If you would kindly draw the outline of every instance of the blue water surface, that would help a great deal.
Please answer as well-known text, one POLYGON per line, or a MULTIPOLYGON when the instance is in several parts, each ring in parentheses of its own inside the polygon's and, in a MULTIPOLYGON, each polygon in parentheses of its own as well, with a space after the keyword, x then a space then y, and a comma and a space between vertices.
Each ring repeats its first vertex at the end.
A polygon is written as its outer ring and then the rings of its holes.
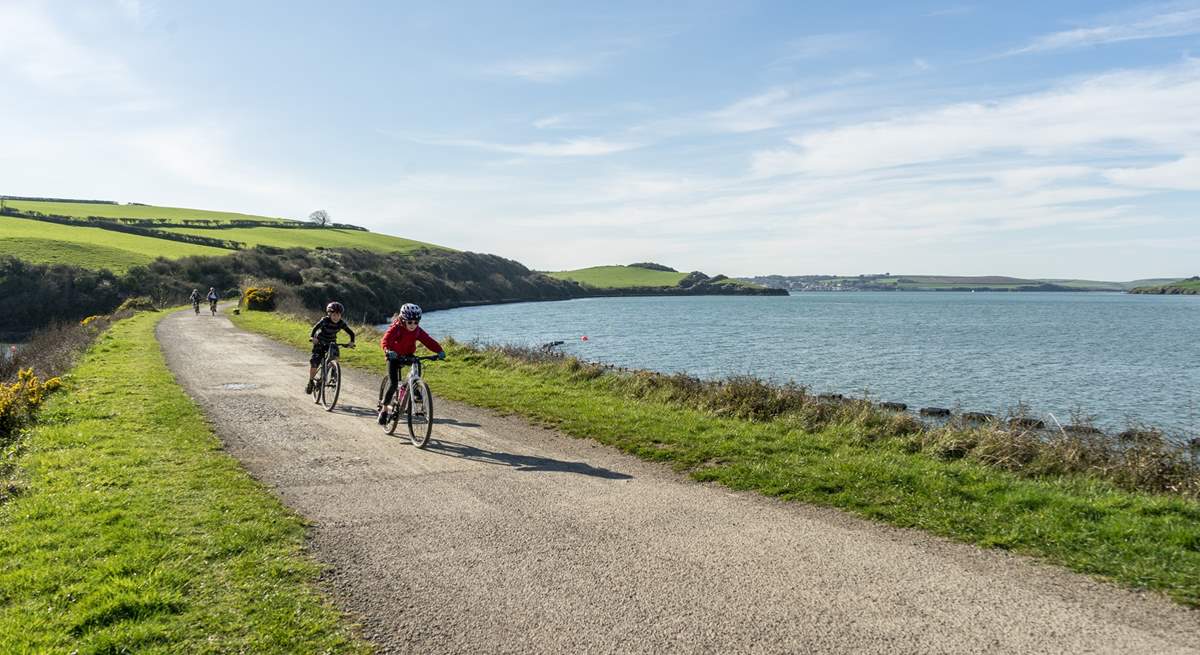
POLYGON ((833 292, 796 294, 785 297, 675 297, 605 298, 473 307, 429 313, 422 326, 436 337, 448 335, 462 341, 535 345, 562 339, 565 352, 589 360, 666 372, 685 372, 710 379, 746 373, 779 382, 793 380, 819 392, 851 394, 907 403, 912 407, 937 406, 1003 413, 1022 403, 1039 415, 1053 413, 1064 424, 1083 413, 1110 430, 1148 423, 1182 435, 1200 433, 1200 297, 1081 293, 833 292))

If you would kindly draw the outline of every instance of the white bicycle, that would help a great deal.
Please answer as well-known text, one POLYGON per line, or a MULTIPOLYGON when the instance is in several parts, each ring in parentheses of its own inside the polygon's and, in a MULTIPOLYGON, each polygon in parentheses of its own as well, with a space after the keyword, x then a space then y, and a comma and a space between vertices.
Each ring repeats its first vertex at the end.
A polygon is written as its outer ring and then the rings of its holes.
MULTIPOLYGON (((410 366, 407 376, 399 382, 388 410, 388 420, 383 426, 388 435, 393 435, 398 425, 401 414, 405 415, 411 442, 416 448, 424 448, 427 444, 431 434, 433 422, 433 397, 426 382, 421 378, 422 362, 437 360, 437 356, 401 356, 396 360, 402 365, 406 364, 410 366)), ((385 374, 380 385, 378 403, 382 405, 389 382, 389 377, 385 374)))

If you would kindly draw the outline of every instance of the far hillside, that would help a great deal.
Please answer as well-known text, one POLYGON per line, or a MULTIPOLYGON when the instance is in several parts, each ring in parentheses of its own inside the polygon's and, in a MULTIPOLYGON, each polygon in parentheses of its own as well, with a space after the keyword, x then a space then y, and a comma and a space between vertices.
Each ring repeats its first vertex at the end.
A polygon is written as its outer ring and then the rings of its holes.
POLYGON ((600 266, 568 271, 547 272, 546 275, 562 280, 576 282, 597 295, 786 295, 786 291, 771 288, 742 280, 732 279, 723 275, 709 276, 701 272, 682 273, 664 265, 653 263, 637 263, 626 266, 620 265, 600 266))
POLYGON ((162 228, 164 232, 202 236, 216 236, 237 241, 251 247, 262 245, 283 248, 297 247, 310 249, 319 248, 359 248, 381 253, 394 252, 406 252, 422 248, 447 249, 443 247, 424 242, 372 232, 334 228, 306 229, 265 227, 230 228, 218 230, 199 228, 162 228))
POLYGON ((1163 285, 1139 287, 1132 290, 1131 293, 1144 294, 1181 295, 1200 295, 1200 276, 1193 276, 1193 277, 1163 285))
POLYGON ((0 223, 0 244, 4 252, 33 263, 66 263, 93 269, 107 268, 117 273, 161 257, 172 259, 193 255, 219 256, 255 246, 268 246, 280 248, 359 248, 383 254, 423 249, 452 250, 435 244, 371 232, 349 225, 317 226, 310 223, 247 214, 133 204, 60 200, 17 200, 5 198, 0 223))
POLYGON ((281 222, 288 219, 230 212, 136 204, 102 203, 79 202, 62 200, 56 201, 34 201, 5 199, 5 207, 24 212, 35 212, 81 218, 91 216, 111 218, 168 219, 181 220, 185 219, 206 220, 223 222, 236 221, 281 222))
POLYGON ((115 272, 123 272, 136 265, 147 264, 159 257, 174 259, 192 255, 220 256, 232 253, 230 249, 167 240, 103 229, 98 227, 63 225, 9 216, 0 216, 0 252, 34 263, 47 264, 68 264, 90 269, 108 269, 115 272))
POLYGON ((663 270, 640 266, 611 265, 613 266, 599 266, 567 271, 547 272, 547 275, 560 279, 574 281, 597 288, 618 288, 641 287, 674 286, 685 278, 686 274, 671 269, 663 270))
POLYGON ((926 275, 896 275, 885 273, 850 276, 822 275, 788 276, 774 275, 745 278, 749 281, 771 287, 793 291, 1042 291, 1097 291, 1120 292, 1127 291, 1135 287, 1173 282, 1173 279, 1157 279, 1126 282, 1067 279, 1028 279, 1005 276, 948 276, 926 275))

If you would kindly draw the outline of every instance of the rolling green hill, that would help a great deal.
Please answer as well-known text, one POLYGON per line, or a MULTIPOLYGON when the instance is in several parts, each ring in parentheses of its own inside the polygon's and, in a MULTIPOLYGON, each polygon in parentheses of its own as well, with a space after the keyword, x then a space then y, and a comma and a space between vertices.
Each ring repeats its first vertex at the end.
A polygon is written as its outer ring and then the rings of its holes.
POLYGON ((190 219, 204 219, 216 221, 243 221, 280 222, 286 219, 230 212, 134 204, 121 204, 66 202, 5 200, 5 206, 22 212, 34 211, 46 214, 79 217, 95 216, 108 218, 173 219, 177 220, 190 219))
POLYGON ((551 272, 545 274, 560 279, 574 281, 597 288, 663 287, 676 285, 686 277, 685 273, 670 271, 658 271, 640 267, 616 265, 614 266, 598 266, 575 270, 551 272))
POLYGON ((1200 295, 1200 276, 1193 276, 1195 277, 1174 281, 1168 284, 1152 286, 1145 286, 1132 289, 1130 293, 1145 294, 1184 295, 1200 295))
POLYGON ((90 269, 107 268, 116 272, 123 272, 136 265, 149 263, 158 257, 173 259, 191 255, 221 256, 230 254, 238 247, 270 246, 282 248, 359 248, 379 253, 409 252, 422 248, 451 251, 441 246, 357 229, 315 228, 300 222, 246 214, 142 205, 127 205, 93 202, 18 200, 4 199, 6 215, 0 216, 0 251, 29 262, 73 264, 90 269), (164 219, 173 223, 165 225, 150 223, 126 225, 122 219, 164 219), (193 224, 183 227, 183 221, 211 221, 211 228, 193 224), (250 222, 251 226, 221 227, 233 221, 250 222), (14 216, 14 212, 35 212, 44 215, 40 221, 36 215, 14 216), (90 216, 101 220, 87 221, 90 216))
POLYGON ((421 248, 448 249, 428 243, 372 232, 331 228, 319 229, 304 229, 261 227, 218 229, 192 228, 163 228, 162 231, 200 236, 211 236, 243 242, 250 247, 261 245, 285 248, 296 247, 311 249, 319 247, 334 248, 360 248, 382 253, 391 252, 406 252, 421 248))
POLYGON ((94 227, 64 225, 0 215, 0 252, 13 255, 23 260, 35 263, 61 263, 96 269, 107 268, 116 272, 124 271, 133 266, 148 263, 158 257, 177 258, 192 255, 218 256, 228 254, 229 250, 200 245, 171 241, 112 231, 94 227))

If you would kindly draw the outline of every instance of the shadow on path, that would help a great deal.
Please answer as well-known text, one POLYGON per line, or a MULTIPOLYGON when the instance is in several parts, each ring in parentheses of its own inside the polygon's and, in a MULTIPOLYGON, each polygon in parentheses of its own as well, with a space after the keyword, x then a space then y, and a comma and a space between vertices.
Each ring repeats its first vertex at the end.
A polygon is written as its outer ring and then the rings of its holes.
POLYGON ((449 418, 439 418, 435 417, 433 420, 434 425, 441 424, 453 425, 459 427, 474 428, 481 427, 480 424, 475 423, 463 422, 449 418))
POLYGON ((374 408, 363 407, 354 405, 349 405, 339 403, 334 408, 332 413, 339 414, 346 414, 358 417, 365 417, 374 418, 378 415, 374 408))
POLYGON ((593 466, 582 462, 573 462, 529 455, 520 455, 483 449, 468 445, 452 442, 435 440, 425 449, 428 452, 485 463, 508 466, 520 471, 574 473, 607 479, 633 479, 631 475, 593 466))

